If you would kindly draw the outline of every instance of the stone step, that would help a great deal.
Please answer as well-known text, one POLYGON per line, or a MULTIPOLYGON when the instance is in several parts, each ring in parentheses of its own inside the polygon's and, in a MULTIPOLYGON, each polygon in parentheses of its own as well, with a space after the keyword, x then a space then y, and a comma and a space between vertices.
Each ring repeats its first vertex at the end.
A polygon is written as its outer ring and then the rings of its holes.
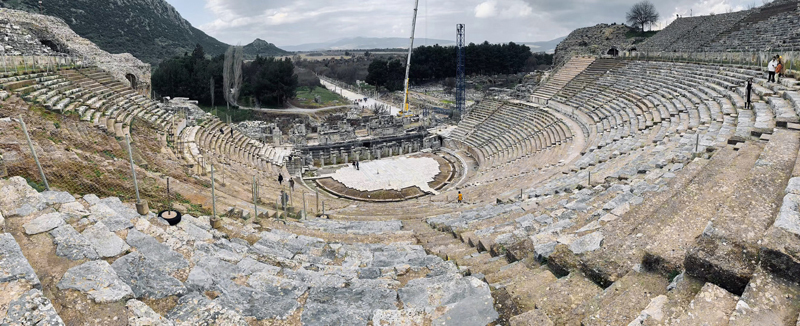
POLYGON ((798 314, 800 314, 800 285, 779 278, 759 268, 753 275, 729 320, 729 326, 748 325, 795 325, 798 321, 798 314))
POLYGON ((760 245, 758 244, 767 230, 774 222, 783 198, 783 192, 791 176, 800 148, 800 132, 788 130, 778 129, 773 135, 753 168, 748 174, 747 178, 733 186, 740 191, 735 192, 726 205, 719 207, 717 215, 709 224, 687 254, 684 264, 689 274, 720 286, 735 294, 742 294, 756 266, 760 245))
POLYGON ((553 326, 555 325, 544 312, 538 309, 534 309, 525 313, 515 316, 510 319, 510 326, 553 326))
MULTIPOLYGON (((550 286, 559 281, 551 271, 544 267, 533 270, 525 268, 504 281, 509 284, 504 288, 520 312, 525 312, 535 309, 542 299, 545 298, 550 286)), ((591 289, 591 286, 587 285, 585 286, 591 289)))
POLYGON ((683 263, 686 252, 680 249, 690 247, 717 213, 715 208, 726 203, 732 194, 740 189, 732 186, 746 177, 748 172, 753 168, 764 146, 757 143, 748 143, 737 152, 728 147, 721 149, 692 181, 681 189, 676 196, 666 202, 645 221, 644 231, 646 242, 644 250, 646 265, 653 270, 657 270, 665 275, 677 270, 683 270, 683 263))
POLYGON ((719 325, 728 325, 729 321, 729 317, 736 307, 739 297, 712 283, 706 283, 694 298, 681 316, 674 319, 673 325, 706 325, 710 326, 719 325))
POLYGON ((572 310, 576 307, 596 296, 602 292, 602 289, 579 272, 573 272, 567 276, 549 284, 550 285, 536 284, 540 287, 545 287, 539 291, 534 291, 528 296, 533 300, 526 302, 527 307, 533 302, 535 308, 539 309, 547 315, 555 324, 559 325, 566 324, 566 321, 573 319, 572 310))
POLYGON ((599 325, 625 325, 637 318, 641 312, 650 303, 651 299, 666 293, 668 283, 667 279, 660 275, 651 273, 643 273, 632 271, 606 289, 597 296, 585 302, 569 314, 576 325, 581 316, 587 316, 580 321, 580 325, 586 326, 599 325))
POLYGON ((692 301, 703 287, 704 283, 683 273, 675 277, 667 288, 667 293, 658 296, 652 299, 648 305, 630 325, 642 325, 646 326, 669 325, 680 325, 679 319, 683 317, 692 301))
POLYGON ((798 278, 800 274, 800 212, 800 176, 800 161, 796 161, 792 175, 792 177, 783 193, 783 201, 775 222, 766 233, 762 241, 760 250, 761 266, 766 270, 785 279, 795 282, 800 282, 798 278))

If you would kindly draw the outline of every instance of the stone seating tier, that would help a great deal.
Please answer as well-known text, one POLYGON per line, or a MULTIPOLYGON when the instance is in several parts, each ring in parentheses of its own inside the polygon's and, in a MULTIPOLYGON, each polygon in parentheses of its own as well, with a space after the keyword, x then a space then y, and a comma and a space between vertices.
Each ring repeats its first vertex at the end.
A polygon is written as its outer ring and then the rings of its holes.
MULTIPOLYGON (((383 324, 408 319, 422 323, 490 323, 498 318, 488 285, 472 276, 463 276, 457 265, 426 253, 421 246, 404 243, 373 244, 333 242, 274 229, 260 233, 250 225, 230 221, 226 225, 254 242, 226 235, 212 228, 208 217, 184 216, 180 224, 172 228, 153 214, 141 216, 129 205, 116 198, 100 198, 88 194, 79 200, 67 193, 53 192, 37 193, 21 177, 0 181, 7 197, 0 204, 0 211, 8 219, 29 219, 18 232, 20 237, 48 232, 45 241, 54 241, 48 259, 74 260, 75 264, 58 277, 57 290, 80 293, 96 306, 125 314, 124 303, 138 311, 124 318, 132 324, 148 324, 154 321, 183 324, 213 323, 243 325, 255 321, 271 323, 292 317, 308 325, 344 324, 351 325, 383 324), (161 316, 147 305, 163 298, 175 301, 161 316), (81 211, 91 215, 94 220, 78 228, 81 211), (38 209, 24 209, 25 204, 38 209)), ((0 233, 0 270, 11 277, 0 279, 11 302, 9 313, 0 322, 14 324, 42 323, 59 324, 70 321, 61 319, 53 304, 64 305, 60 297, 49 297, 43 293, 36 271, 44 268, 39 260, 28 261, 14 236, 0 233)), ((351 223, 334 226, 326 220, 306 222, 325 228, 343 228, 360 233, 397 232, 400 222, 351 223)))

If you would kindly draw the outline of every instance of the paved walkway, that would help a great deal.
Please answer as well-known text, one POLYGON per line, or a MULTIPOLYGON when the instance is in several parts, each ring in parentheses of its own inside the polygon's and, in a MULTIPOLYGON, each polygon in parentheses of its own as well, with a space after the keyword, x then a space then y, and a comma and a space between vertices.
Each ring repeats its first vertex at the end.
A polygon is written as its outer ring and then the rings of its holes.
MULTIPOLYGON (((343 89, 335 85, 324 80, 320 80, 322 84, 332 91, 339 94, 344 97, 352 101, 360 99, 368 98, 366 103, 360 103, 364 106, 371 107, 376 104, 384 105, 388 105, 387 103, 370 98, 364 95, 358 94, 350 91, 346 89, 343 89)), ((400 112, 400 108, 389 106, 391 111, 391 115, 396 115, 400 112)))

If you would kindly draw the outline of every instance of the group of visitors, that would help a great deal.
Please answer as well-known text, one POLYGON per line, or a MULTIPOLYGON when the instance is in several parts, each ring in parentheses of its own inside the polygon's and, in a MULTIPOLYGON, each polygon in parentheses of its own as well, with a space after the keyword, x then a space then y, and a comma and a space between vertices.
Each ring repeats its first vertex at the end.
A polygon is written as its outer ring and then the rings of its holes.
POLYGON ((353 166, 357 169, 355 170, 360 170, 360 164, 358 160, 354 160, 353 162, 353 166))
POLYGON ((782 57, 778 55, 775 55, 768 64, 768 82, 773 82, 773 83, 777 82, 775 77, 778 76, 779 81, 783 74, 784 68, 782 57))
MULTIPOLYGON (((783 59, 780 55, 776 55, 771 58, 768 64, 768 78, 767 82, 778 83, 782 77, 785 70, 783 59)), ((745 109, 752 109, 751 96, 752 91, 753 87, 753 79, 749 78, 746 82, 745 89, 746 98, 745 105, 745 109)))
POLYGON ((368 99, 367 97, 366 97, 362 99, 360 98, 353 101, 353 104, 357 106, 364 107, 367 105, 368 99))
MULTIPOLYGON (((288 182, 291 190, 295 190, 294 189, 295 182, 293 178, 290 178, 288 182)), ((285 180, 281 172, 278 177, 277 179, 279 183, 279 185, 282 185, 282 182, 285 180)))

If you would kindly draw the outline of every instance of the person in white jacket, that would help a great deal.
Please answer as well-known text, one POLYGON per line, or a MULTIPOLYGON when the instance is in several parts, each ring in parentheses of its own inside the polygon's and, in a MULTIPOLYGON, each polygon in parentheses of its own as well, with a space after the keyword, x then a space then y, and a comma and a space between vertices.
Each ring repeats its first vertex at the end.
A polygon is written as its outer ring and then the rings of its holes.
POLYGON ((768 78, 768 82, 776 82, 775 78, 776 70, 776 69, 778 65, 778 61, 776 57, 773 57, 771 61, 768 64, 768 71, 769 75, 768 78))

